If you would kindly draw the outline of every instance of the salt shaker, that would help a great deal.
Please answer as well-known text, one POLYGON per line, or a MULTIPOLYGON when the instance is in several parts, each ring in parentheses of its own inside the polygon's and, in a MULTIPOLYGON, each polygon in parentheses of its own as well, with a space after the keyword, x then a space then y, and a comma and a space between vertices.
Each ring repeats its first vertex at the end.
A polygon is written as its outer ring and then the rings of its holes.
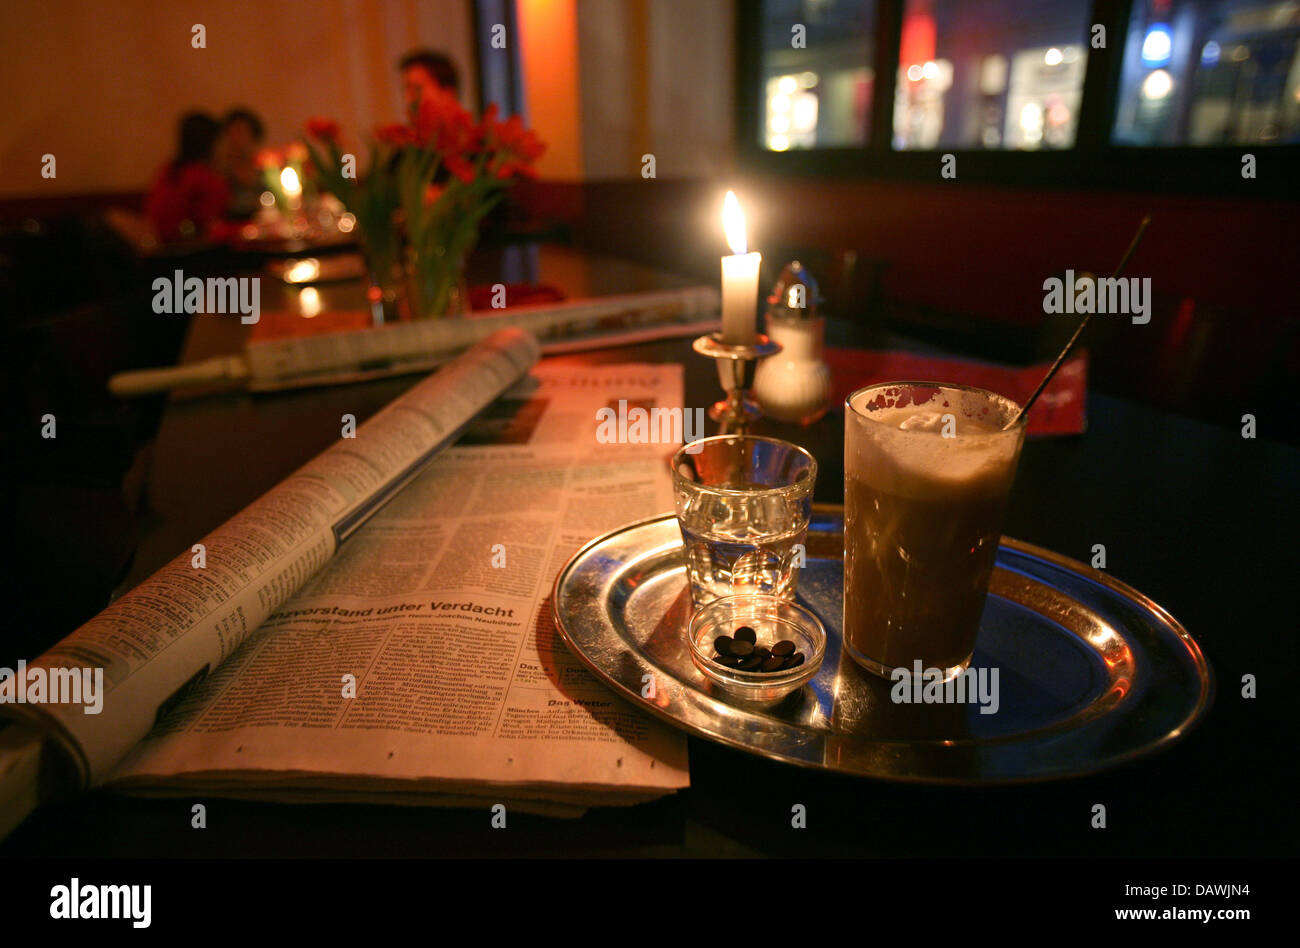
POLYGON ((783 347, 780 353, 758 363, 753 392, 765 415, 778 420, 810 425, 824 415, 828 407, 831 390, 830 370, 822 360, 824 337, 824 317, 819 314, 820 297, 817 282, 799 261, 793 261, 783 269, 767 301, 766 320, 768 336, 783 347))

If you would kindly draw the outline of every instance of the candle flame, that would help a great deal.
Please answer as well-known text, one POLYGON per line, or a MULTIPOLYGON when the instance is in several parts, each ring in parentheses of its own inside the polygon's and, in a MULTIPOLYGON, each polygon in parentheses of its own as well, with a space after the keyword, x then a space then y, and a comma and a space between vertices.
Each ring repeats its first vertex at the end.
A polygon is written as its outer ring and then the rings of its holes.
POLYGON ((286 167, 281 171, 280 179, 282 188, 286 194, 292 196, 301 193, 301 184, 298 176, 294 168, 290 167, 286 167))
POLYGON ((728 191, 724 200, 723 223, 727 241, 733 254, 742 255, 747 252, 746 231, 744 214, 733 191, 728 191))

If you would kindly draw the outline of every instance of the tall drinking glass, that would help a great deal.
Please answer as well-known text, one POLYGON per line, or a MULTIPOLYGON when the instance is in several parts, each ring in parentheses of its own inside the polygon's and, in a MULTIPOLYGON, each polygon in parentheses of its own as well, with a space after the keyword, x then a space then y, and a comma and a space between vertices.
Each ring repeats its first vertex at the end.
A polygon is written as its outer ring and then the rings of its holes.
POLYGON ((846 400, 845 482, 844 645, 853 659, 872 672, 889 678, 895 668, 940 669, 944 681, 961 673, 970 662, 1003 525, 1004 514, 1024 436, 1025 418, 1005 429, 1020 407, 1010 399, 976 388, 935 383, 905 382, 874 385, 857 390, 846 400))

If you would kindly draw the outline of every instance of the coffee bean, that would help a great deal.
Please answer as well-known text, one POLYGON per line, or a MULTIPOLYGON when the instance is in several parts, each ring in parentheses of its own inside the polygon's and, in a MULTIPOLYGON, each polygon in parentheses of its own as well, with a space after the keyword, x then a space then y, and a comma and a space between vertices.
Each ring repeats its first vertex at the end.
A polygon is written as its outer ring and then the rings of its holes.
POLYGON ((805 662, 805 654, 795 651, 796 645, 792 640, 779 640, 770 646, 757 644, 757 634, 751 626, 740 626, 731 636, 721 635, 715 638, 713 661, 728 668, 744 671, 758 671, 764 673, 772 673, 797 668, 805 662))

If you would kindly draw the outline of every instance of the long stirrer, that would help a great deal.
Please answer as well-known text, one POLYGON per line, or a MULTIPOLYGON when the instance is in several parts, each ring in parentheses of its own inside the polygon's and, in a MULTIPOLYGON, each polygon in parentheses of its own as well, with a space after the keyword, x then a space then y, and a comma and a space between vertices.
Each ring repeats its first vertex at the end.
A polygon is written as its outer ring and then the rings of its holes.
MULTIPOLYGON (((1005 427, 1009 429, 1019 422, 1020 418, 1027 413, 1034 402, 1043 391, 1069 354, 1088 324, 1093 314, 1089 312, 1081 322, 1042 380, 1021 409, 1005 427)), ((1151 221, 1151 217, 1148 213, 1142 220, 1131 242, 1111 278, 1116 279, 1120 278, 1139 245, 1151 221)))

